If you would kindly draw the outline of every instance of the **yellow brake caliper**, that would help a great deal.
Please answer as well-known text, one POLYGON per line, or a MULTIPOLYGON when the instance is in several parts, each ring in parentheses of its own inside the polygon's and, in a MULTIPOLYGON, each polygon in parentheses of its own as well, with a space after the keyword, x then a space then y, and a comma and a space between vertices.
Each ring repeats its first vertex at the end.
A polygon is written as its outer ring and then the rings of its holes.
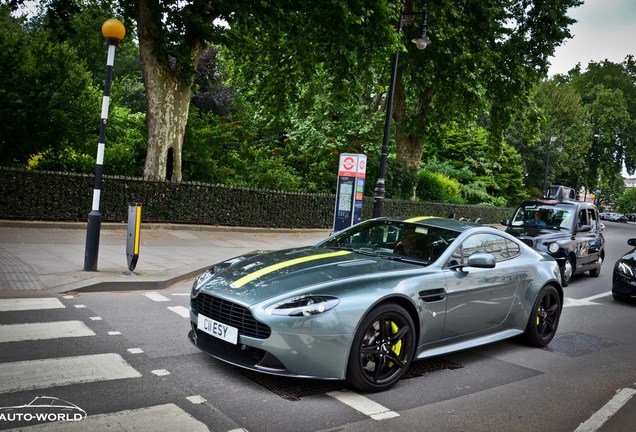
MULTIPOLYGON (((392 350, 395 354, 399 356, 400 352, 401 352, 402 342, 400 339, 396 344, 392 346, 392 350)), ((391 322, 391 329, 393 334, 397 333, 399 329, 397 325, 393 322, 391 322)))
POLYGON ((536 322, 537 320, 537 326, 541 325, 540 324, 540 317, 539 313, 540 314, 542 310, 542 307, 539 307, 538 310, 537 317, 536 322))

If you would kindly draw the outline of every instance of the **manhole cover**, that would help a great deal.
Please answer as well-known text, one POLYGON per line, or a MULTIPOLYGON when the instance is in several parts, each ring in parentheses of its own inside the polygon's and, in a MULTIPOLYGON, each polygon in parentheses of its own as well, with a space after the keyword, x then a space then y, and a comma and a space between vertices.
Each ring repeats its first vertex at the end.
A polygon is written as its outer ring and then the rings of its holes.
POLYGON ((605 339, 599 338, 594 336, 578 333, 569 333, 557 336, 544 348, 545 350, 561 354, 570 357, 578 357, 590 353, 603 351, 608 348, 617 344, 618 343, 605 339))
MULTIPOLYGON (((321 394, 348 388, 346 382, 342 381, 317 380, 274 376, 243 369, 237 369, 241 374, 260 386, 284 399, 291 401, 298 401, 303 397, 321 394)), ((455 369, 462 368, 462 365, 439 358, 435 357, 414 362, 402 379, 416 378, 428 373, 446 369, 455 369)))

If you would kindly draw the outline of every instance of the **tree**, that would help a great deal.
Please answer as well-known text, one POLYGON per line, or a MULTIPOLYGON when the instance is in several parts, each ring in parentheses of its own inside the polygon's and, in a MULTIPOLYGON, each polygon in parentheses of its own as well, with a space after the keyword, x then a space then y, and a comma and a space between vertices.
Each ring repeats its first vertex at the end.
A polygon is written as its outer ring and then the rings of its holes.
POLYGON ((78 57, 76 52, 68 43, 53 43, 43 34, 34 29, 27 29, 23 20, 10 17, 10 8, 0 7, 0 96, 3 102, 0 107, 0 160, 3 165, 25 165, 30 156, 39 153, 60 154, 69 149, 78 154, 86 154, 90 142, 95 147, 95 129, 99 123, 99 95, 91 85, 91 77, 78 57))
POLYGON ((488 140, 488 132, 482 127, 475 125, 467 129, 462 125, 450 122, 437 128, 432 132, 425 148, 428 160, 422 165, 430 172, 440 173, 457 180, 461 185, 461 192, 466 202, 473 204, 481 203, 504 206, 510 202, 515 203, 523 196, 522 187, 522 172, 519 153, 506 143, 502 143, 499 157, 493 158, 491 146, 488 140))
POLYGON ((523 166, 524 186, 535 196, 540 196, 546 191, 542 190, 546 172, 548 184, 557 183, 568 185, 572 187, 582 184, 583 179, 580 177, 586 165, 590 143, 591 129, 587 123, 587 112, 580 96, 574 87, 567 82, 563 82, 558 79, 551 79, 540 83, 532 93, 531 103, 521 116, 516 120, 508 131, 506 138, 520 154, 523 166), (550 143, 551 136, 556 138, 550 143), (548 162, 548 149, 550 153, 548 162))
POLYGON ((621 65, 607 61, 599 63, 591 62, 586 72, 575 71, 570 78, 572 86, 577 89, 587 108, 587 122, 592 130, 588 138, 591 145, 587 160, 585 183, 589 190, 598 190, 601 182, 612 184, 622 180, 622 170, 624 165, 629 174, 636 170, 636 87, 633 59, 630 55, 621 65))

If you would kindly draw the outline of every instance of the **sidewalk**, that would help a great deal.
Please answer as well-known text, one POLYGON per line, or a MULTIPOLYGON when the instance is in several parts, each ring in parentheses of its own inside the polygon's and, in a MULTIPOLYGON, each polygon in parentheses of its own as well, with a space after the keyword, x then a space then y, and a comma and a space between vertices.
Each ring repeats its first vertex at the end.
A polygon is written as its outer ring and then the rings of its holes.
POLYGON ((96 272, 83 271, 86 236, 86 223, 75 223, 8 221, 0 221, 0 297, 42 296, 74 291, 158 290, 195 276, 217 262, 254 250, 274 250, 312 244, 329 235, 328 229, 306 230, 288 230, 214 227, 193 225, 170 225, 142 224, 141 228, 139 256, 134 272, 129 272, 126 254, 127 224, 102 223, 96 272))

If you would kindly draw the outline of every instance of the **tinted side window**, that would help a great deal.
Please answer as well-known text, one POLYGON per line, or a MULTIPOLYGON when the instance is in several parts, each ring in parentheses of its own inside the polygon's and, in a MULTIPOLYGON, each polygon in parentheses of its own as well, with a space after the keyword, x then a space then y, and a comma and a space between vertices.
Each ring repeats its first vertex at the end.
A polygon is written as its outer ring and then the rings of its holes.
POLYGON ((518 244, 503 237, 495 234, 476 234, 466 239, 459 248, 454 251, 452 255, 450 264, 456 264, 451 261, 456 261, 456 263, 465 263, 468 257, 474 253, 479 252, 484 252, 492 254, 495 258, 496 262, 504 261, 515 257, 520 254, 520 248, 518 244))

